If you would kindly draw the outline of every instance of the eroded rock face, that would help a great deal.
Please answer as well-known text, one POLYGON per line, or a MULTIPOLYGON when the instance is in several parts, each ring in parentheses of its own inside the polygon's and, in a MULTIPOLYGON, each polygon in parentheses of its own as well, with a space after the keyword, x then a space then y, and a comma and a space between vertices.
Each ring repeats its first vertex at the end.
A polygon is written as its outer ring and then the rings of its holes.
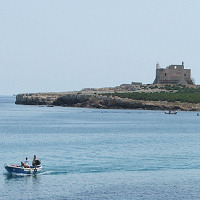
POLYGON ((63 94, 51 93, 30 93, 28 94, 18 94, 16 97, 16 102, 15 102, 16 104, 31 105, 52 105, 55 100, 56 99, 62 95, 63 94))
POLYGON ((36 97, 30 95, 20 94, 16 96, 16 102, 15 102, 16 104, 31 105, 39 105, 40 103, 39 99, 40 98, 36 97))
POLYGON ((16 96, 16 104, 31 105, 52 105, 56 106, 77 107, 95 108, 110 109, 133 109, 154 110, 177 110, 196 111, 200 110, 200 104, 184 103, 177 102, 153 101, 149 101, 135 100, 124 98, 108 96, 97 94, 81 94, 72 92, 74 93, 47 93, 25 94, 20 94, 16 96))
POLYGON ((77 104, 86 102, 90 99, 88 98, 92 95, 88 95, 72 94, 68 94, 61 96, 56 99, 53 103, 54 105, 59 106, 75 106, 77 104))

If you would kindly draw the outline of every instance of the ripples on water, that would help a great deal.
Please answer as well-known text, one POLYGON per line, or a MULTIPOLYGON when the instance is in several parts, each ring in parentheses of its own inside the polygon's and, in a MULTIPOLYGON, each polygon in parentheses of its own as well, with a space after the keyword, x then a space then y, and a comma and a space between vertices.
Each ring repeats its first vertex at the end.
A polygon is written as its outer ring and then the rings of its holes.
POLYGON ((53 199, 200 199, 199 163, 200 119, 195 112, 180 112, 176 115, 166 115, 161 111, 108 110, 101 110, 78 108, 48 107, 14 105, 14 97, 10 97, 0 96, 0 103, 1 112, 0 117, 0 145, 1 149, 0 154, 0 161, 2 168, 2 175, 0 181, 0 199, 20 199, 24 196, 30 199, 53 199), (3 167, 4 163, 11 164, 18 164, 28 156, 30 161, 35 153, 42 162, 43 172, 38 176, 11 176, 6 173, 3 167))

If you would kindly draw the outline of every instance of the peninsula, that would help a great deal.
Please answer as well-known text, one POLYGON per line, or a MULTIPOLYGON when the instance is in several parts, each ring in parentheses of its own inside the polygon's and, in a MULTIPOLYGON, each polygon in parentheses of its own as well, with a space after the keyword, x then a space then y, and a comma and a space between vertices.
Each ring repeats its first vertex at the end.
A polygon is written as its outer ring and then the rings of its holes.
POLYGON ((184 65, 183 61, 181 65, 171 65, 165 68, 161 68, 157 62, 156 67, 156 77, 153 84, 144 84, 136 82, 132 82, 131 84, 123 84, 119 86, 114 87, 98 88, 87 88, 80 91, 67 92, 59 93, 40 93, 18 94, 16 97, 16 104, 33 105, 59 106, 74 107, 98 108, 105 109, 132 109, 165 110, 175 110, 196 111, 200 111, 200 86, 194 85, 194 84, 191 78, 191 69, 184 69, 184 65))
POLYGON ((150 84, 132 83, 130 84, 123 84, 119 86, 115 87, 101 88, 87 88, 80 91, 67 92, 59 93, 36 93, 18 94, 16 97, 16 104, 31 105, 38 105, 72 107, 101 108, 102 109, 133 109, 156 110, 175 110, 196 111, 200 111, 200 86, 194 85, 184 86, 186 85, 176 85, 150 84))

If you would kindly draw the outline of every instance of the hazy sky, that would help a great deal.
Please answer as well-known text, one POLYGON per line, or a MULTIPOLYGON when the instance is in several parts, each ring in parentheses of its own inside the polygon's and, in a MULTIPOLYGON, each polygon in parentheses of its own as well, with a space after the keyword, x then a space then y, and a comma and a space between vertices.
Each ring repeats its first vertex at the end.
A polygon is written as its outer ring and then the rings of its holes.
POLYGON ((96 87, 115 86, 125 83, 137 82, 152 83, 155 78, 155 66, 158 61, 162 68, 172 64, 180 64, 183 60, 186 68, 191 68, 192 72, 192 76, 197 84, 200 84, 200 0, 0 0, 0 94, 15 94, 29 92, 53 92, 77 90, 88 87, 96 87))

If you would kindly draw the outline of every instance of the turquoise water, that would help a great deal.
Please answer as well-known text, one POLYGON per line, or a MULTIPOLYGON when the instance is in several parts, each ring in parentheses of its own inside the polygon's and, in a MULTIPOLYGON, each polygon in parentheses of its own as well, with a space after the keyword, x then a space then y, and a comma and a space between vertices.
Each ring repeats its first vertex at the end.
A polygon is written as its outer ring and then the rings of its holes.
POLYGON ((123 200, 158 199, 182 199, 200 199, 200 153, 199 149, 200 139, 200 117, 197 116, 197 112, 180 112, 176 115, 166 115, 161 111, 115 110, 88 109, 82 108, 47 107, 14 105, 15 97, 0 96, 0 164, 1 168, 0 181, 0 199, 67 199, 71 200, 80 199, 86 200, 107 199, 123 200), (9 176, 4 168, 4 163, 11 164, 20 164, 28 155, 30 162, 35 154, 42 161, 43 169, 43 173, 37 176, 9 176))

